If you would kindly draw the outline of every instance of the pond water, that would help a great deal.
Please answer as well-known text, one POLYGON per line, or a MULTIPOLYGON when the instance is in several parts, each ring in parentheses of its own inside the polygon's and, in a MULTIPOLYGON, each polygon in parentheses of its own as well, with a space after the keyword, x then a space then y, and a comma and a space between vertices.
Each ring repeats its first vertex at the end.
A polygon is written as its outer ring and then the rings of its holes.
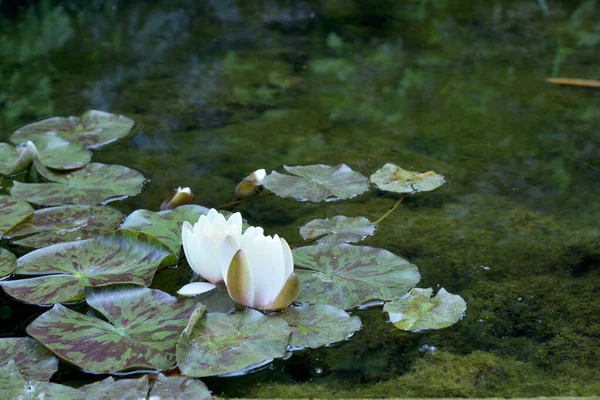
MULTIPOLYGON (((376 234, 360 244, 386 249, 417 264, 422 277, 419 287, 443 288, 466 299, 468 309, 463 319, 449 328, 412 334, 396 329, 379 307, 352 311, 362 319, 363 328, 349 340, 333 346, 295 352, 288 360, 277 360, 260 371, 240 377, 202 379, 216 395, 254 397, 406 397, 594 395, 600 393, 600 89, 552 85, 544 79, 554 76, 600 80, 600 6, 594 1, 315 1, 93 1, 83 7, 78 1, 0 3, 0 141, 6 142, 17 127, 51 115, 79 115, 91 108, 125 115, 137 121, 134 135, 94 154, 94 161, 125 165, 142 171, 150 180, 140 195, 110 204, 127 214, 139 208, 155 210, 176 186, 189 186, 195 194, 194 203, 214 207, 234 201, 233 189, 242 178, 258 168, 282 171, 282 165, 345 164, 367 176, 388 162, 416 171, 435 171, 446 176, 446 184, 433 192, 407 196, 398 209, 382 221, 376 234)), ((374 190, 346 201, 311 203, 266 196, 236 206, 249 222, 286 238, 291 245, 303 243, 297 229, 312 219, 339 215, 368 217, 373 222, 393 206, 399 196, 374 190)), ((25 326, 47 309, 22 305, 1 293, 0 336, 25 336, 25 326)), ((152 287, 173 293, 193 276, 186 263, 157 273, 152 287)), ((102 378, 62 364, 54 382, 90 382, 102 378)))

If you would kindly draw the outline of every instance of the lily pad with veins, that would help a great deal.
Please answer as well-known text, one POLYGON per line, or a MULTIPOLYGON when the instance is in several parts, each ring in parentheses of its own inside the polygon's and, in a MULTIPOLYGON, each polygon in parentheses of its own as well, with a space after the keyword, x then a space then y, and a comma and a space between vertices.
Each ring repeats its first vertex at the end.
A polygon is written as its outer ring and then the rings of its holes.
POLYGON ((388 300, 403 295, 417 284, 420 278, 417 267, 406 260, 386 250, 368 247, 354 246, 346 244, 337 244, 333 245, 316 245, 297 248, 293 250, 294 264, 306 269, 296 269, 295 272, 301 280, 301 291, 297 302, 304 302, 333 305, 347 310, 373 299, 388 300))
POLYGON ((324 219, 316 219, 309 222, 305 225, 301 227, 299 231, 301 236, 305 239, 312 239, 324 235, 316 243, 327 243, 325 244, 348 242, 358 242, 369 236, 374 235, 377 225, 371 222, 364 217, 359 217, 351 218, 344 216, 335 216, 324 219))
POLYGON ((426 191, 431 191, 445 184, 445 177, 432 171, 422 173, 406 170, 393 164, 388 163, 370 176, 370 181, 376 185, 381 190, 399 193, 414 193, 426 191))
POLYGON ((23 374, 36 380, 45 381, 49 380, 58 369, 58 359, 47 349, 35 339, 28 337, 15 337, 11 338, 0 338, 0 365, 3 365, 12 360, 23 374))
POLYGON ((3 248, 0 248, 0 279, 12 273, 16 269, 17 263, 17 259, 15 255, 11 252, 3 248))
POLYGON ((353 170, 344 163, 333 167, 326 165, 319 164, 304 166, 284 166, 284 169, 292 175, 281 174, 275 171, 271 172, 262 182, 263 186, 280 197, 293 197, 300 201, 310 201, 314 202, 329 201, 352 198, 368 190, 369 186, 368 179, 360 173, 353 170))
POLYGON ((101 313, 107 321, 71 310, 59 304, 39 317, 27 327, 27 333, 38 340, 45 346, 60 357, 84 369, 100 373, 108 373, 133 369, 147 368, 165 370, 174 366, 176 361, 175 348, 181 332, 185 327, 192 312, 205 309, 199 303, 188 299, 180 300, 161 291, 126 285, 118 285, 86 290, 86 298, 89 305, 101 313))
POLYGON ((6 232, 26 219, 34 213, 34 209, 30 206, 28 202, 14 197, 8 196, 0 195, 0 238, 6 232))

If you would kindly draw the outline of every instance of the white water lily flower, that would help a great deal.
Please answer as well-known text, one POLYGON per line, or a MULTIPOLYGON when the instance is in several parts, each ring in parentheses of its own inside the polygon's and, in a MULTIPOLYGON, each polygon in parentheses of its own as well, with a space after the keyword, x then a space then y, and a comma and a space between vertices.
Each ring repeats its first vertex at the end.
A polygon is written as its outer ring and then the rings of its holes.
POLYGON ((230 264, 233 256, 238 249, 238 243, 242 234, 242 218, 240 213, 235 213, 226 220, 224 216, 218 213, 215 209, 211 209, 206 215, 202 215, 193 227, 189 222, 185 221, 182 228, 182 241, 186 258, 190 266, 194 271, 212 284, 199 285, 191 284, 184 286, 178 293, 189 296, 205 292, 214 288, 214 284, 224 279, 222 270, 230 264))
POLYGON ((285 240, 277 235, 272 236, 265 236, 262 227, 249 227, 239 240, 239 249, 234 255, 230 265, 223 269, 223 275, 230 297, 238 303, 248 307, 265 310, 279 310, 285 308, 298 297, 300 290, 300 282, 297 276, 293 273, 294 267, 292 254, 289 246, 285 240))

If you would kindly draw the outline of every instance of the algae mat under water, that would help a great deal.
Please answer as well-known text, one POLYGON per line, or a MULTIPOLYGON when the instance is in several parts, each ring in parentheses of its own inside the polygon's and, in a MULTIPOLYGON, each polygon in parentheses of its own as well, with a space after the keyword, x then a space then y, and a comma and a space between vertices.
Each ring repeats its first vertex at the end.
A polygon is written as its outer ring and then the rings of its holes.
MULTIPOLYGON (((352 311, 364 327, 347 341, 331 347, 297 351, 288 360, 276 360, 266 368, 244 376, 202 378, 215 395, 267 397, 405 397, 578 396, 600 394, 600 304, 597 300, 600 281, 600 134, 600 92, 588 89, 555 87, 543 81, 549 75, 599 80, 598 4, 592 1, 546 2, 500 1, 374 2, 370 1, 240 2, 200 2, 99 2, 85 7, 74 1, 32 3, 27 9, 3 2, 0 29, 0 141, 6 142, 20 126, 53 116, 81 115, 92 108, 130 117, 138 123, 133 135, 94 154, 94 162, 123 165, 142 172, 150 181, 139 196, 110 203, 126 216, 139 209, 155 211, 176 186, 191 186, 198 205, 210 207, 233 202, 233 189, 242 178, 258 168, 283 171, 283 165, 346 164, 367 177, 388 162, 412 171, 435 171, 447 178, 444 186, 432 192, 411 195, 360 245, 388 249, 419 267, 421 288, 441 286, 467 300, 467 314, 458 324, 444 330, 413 333, 396 330, 379 307, 352 311)), ((304 242, 297 229, 313 220, 343 215, 376 221, 398 198, 395 194, 372 190, 353 199, 332 203, 305 203, 265 195, 236 207, 248 221, 299 245, 304 242)), ((44 309, 19 303, 2 293, 0 297, 1 336, 24 337, 26 328, 44 309)), ((174 294, 192 275, 183 260, 179 266, 158 270, 151 287, 174 294)), ((54 376, 57 383, 100 381, 98 376, 67 368, 54 376)), ((2 245, 19 257, 27 251, 3 239, 2 245)), ((9 194, 11 179, 3 179, 1 196, 9 194)))

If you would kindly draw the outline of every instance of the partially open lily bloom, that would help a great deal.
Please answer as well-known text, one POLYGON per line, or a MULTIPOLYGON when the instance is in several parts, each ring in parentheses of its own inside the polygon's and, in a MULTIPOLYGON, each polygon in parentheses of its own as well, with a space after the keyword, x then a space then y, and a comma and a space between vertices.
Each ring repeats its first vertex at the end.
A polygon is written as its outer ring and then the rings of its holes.
POLYGON ((186 258, 191 268, 210 283, 201 285, 194 283, 187 285, 180 289, 179 294, 188 296, 195 295, 214 289, 216 283, 223 280, 223 269, 229 265, 233 256, 238 249, 238 243, 242 234, 242 218, 240 213, 236 213, 230 216, 228 220, 214 209, 211 209, 206 215, 202 215, 193 227, 189 222, 185 221, 182 228, 182 242, 186 258))
POLYGON ((237 199, 242 199, 251 197, 257 194, 260 190, 262 186, 262 181, 267 175, 265 169, 260 169, 253 172, 247 177, 238 184, 235 190, 235 195, 237 199))
POLYGON ((194 196, 190 188, 188 187, 183 188, 179 187, 167 198, 163 201, 160 207, 160 211, 170 210, 182 205, 190 203, 193 200, 194 196))
POLYGON ((285 240, 277 235, 272 236, 265 236, 262 227, 249 227, 241 237, 239 243, 239 249, 234 255, 230 265, 224 269, 223 274, 230 297, 239 304, 249 307, 264 310, 280 310, 288 306, 298 297, 300 290, 300 282, 297 276, 293 273, 294 267, 292 254, 289 246, 285 240))

